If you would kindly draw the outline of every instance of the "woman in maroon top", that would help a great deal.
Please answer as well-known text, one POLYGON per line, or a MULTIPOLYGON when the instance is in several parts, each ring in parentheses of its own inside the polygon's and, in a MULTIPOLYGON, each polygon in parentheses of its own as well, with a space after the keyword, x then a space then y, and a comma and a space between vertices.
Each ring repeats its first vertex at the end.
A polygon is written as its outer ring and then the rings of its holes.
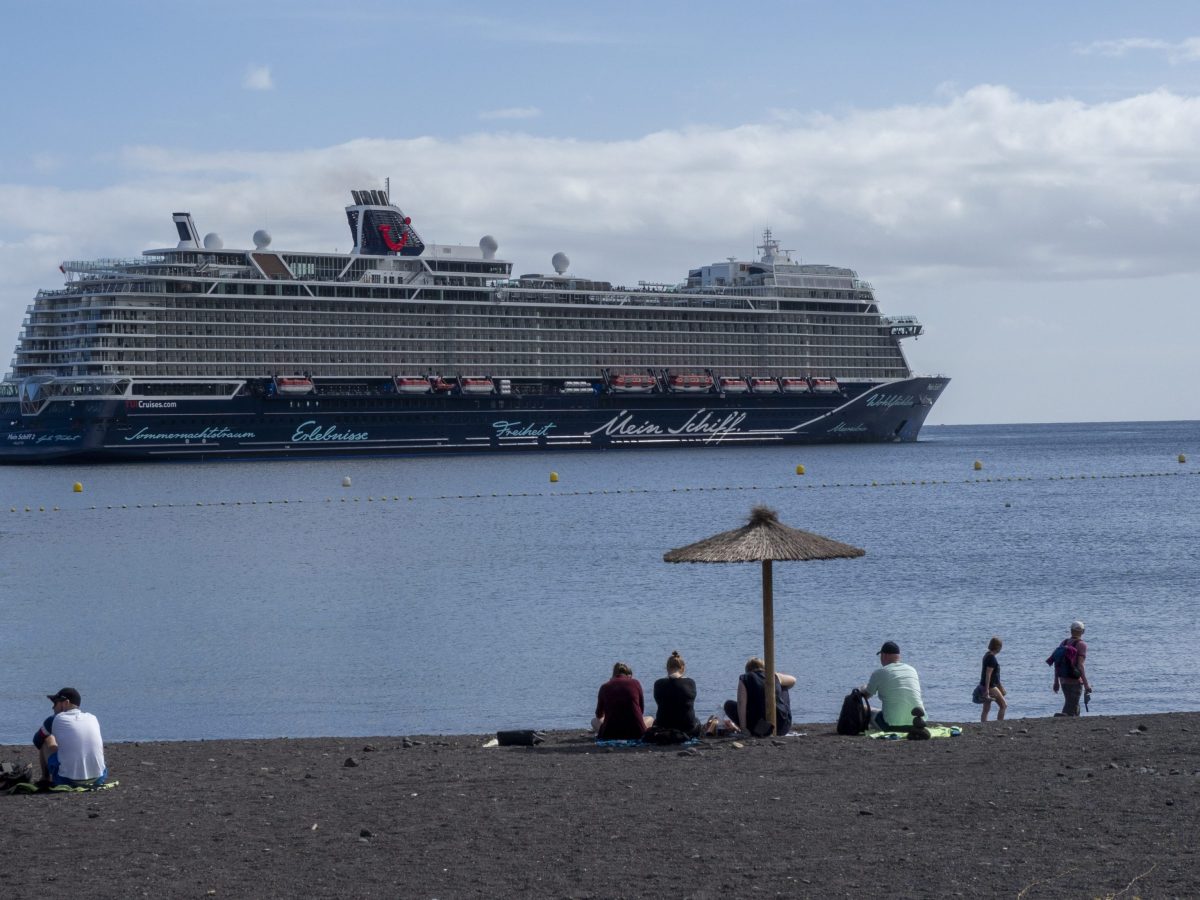
POLYGON ((591 724, 599 740, 638 740, 653 723, 653 718, 644 715, 644 698, 641 684, 634 677, 631 668, 623 662, 616 662, 613 667, 613 677, 599 688, 595 717, 591 724))

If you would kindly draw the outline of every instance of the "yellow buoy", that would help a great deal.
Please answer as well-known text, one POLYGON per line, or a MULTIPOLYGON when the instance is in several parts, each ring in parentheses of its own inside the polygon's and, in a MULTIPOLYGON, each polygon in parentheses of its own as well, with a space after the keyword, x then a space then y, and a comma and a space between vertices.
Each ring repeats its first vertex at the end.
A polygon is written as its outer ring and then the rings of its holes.
POLYGON ((81 493, 83 490, 83 486, 81 482, 75 482, 73 485, 73 493, 81 493))
POLYGON ((978 460, 975 460, 973 465, 974 471, 978 471, 982 470, 983 466, 982 462, 978 460))
POLYGON ((550 483, 557 483, 559 480, 559 476, 557 472, 551 471, 549 478, 550 483))
POLYGON ((1178 462, 1181 464, 1185 464, 1187 460, 1184 454, 1180 453, 1178 456, 1178 462))
POLYGON ((804 475, 806 472, 805 468, 803 464, 798 464, 795 469, 796 475, 804 475))

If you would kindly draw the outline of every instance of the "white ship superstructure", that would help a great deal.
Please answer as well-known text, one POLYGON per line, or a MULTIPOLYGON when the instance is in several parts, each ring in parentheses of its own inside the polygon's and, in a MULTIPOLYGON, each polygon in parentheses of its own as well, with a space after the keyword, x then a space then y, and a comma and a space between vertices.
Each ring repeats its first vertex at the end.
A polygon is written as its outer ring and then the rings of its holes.
POLYGON ((271 250, 269 235, 258 231, 254 249, 225 249, 216 234, 201 241, 189 214, 174 214, 181 240, 175 248, 147 251, 141 258, 66 262, 67 284, 63 289, 40 292, 28 310, 12 366, 14 379, 30 375, 222 378, 304 371, 319 376, 369 376, 400 372, 484 371, 508 378, 588 378, 603 369, 712 369, 768 375, 811 374, 846 379, 896 379, 911 375, 897 337, 920 332, 915 321, 881 317, 870 285, 849 268, 793 263, 768 230, 757 261, 731 260, 692 270, 684 284, 627 287, 565 274, 565 256, 554 257, 564 271, 511 278, 512 263, 495 257, 496 242, 487 236, 477 246, 421 245, 420 255, 374 254, 360 235, 384 216, 406 219, 381 191, 355 191, 357 203, 347 208, 357 248, 349 254, 271 250))

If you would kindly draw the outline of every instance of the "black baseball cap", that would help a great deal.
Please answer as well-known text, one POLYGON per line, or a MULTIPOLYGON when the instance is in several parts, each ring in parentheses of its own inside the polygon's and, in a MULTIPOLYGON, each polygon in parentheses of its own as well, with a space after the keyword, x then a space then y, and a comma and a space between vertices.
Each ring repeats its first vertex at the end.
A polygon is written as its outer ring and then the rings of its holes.
POLYGON ((63 701, 67 701, 77 706, 81 704, 81 698, 79 693, 76 689, 69 687, 63 687, 56 694, 47 695, 48 699, 55 702, 63 701))
POLYGON ((876 655, 891 654, 900 654, 900 649, 898 644, 893 641, 886 641, 876 655))

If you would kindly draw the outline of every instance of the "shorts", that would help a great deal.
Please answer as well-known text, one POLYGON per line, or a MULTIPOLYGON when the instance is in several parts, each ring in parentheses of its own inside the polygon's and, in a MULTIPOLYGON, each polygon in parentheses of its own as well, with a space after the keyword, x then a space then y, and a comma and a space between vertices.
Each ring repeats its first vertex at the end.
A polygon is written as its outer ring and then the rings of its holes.
POLYGON ((97 777, 89 779, 71 779, 59 774, 60 762, 56 751, 47 758, 47 766, 52 786, 97 787, 105 783, 108 773, 107 768, 97 777))

